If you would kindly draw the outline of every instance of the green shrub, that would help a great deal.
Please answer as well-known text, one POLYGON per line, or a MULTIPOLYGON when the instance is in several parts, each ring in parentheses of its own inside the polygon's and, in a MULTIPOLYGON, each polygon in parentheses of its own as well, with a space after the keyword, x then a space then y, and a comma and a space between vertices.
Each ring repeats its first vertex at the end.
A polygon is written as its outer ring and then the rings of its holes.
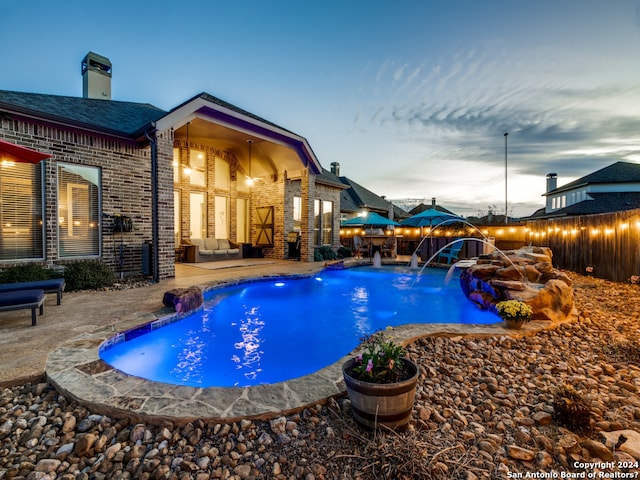
POLYGON ((66 265, 64 271, 64 276, 66 284, 66 289, 70 291, 76 290, 93 289, 97 289, 112 285, 115 280, 115 275, 108 265, 101 261, 94 261, 87 260, 80 261, 66 265))
POLYGON ((314 250, 314 260, 316 261, 329 260, 333 260, 337 258, 336 253, 331 246, 325 245, 318 248, 314 250))
POLYGON ((28 264, 24 265, 12 267, 0 271, 0 283, 9 283, 33 281, 44 280, 62 277, 61 273, 47 268, 37 264, 28 264))
POLYGON ((337 253, 338 258, 347 258, 352 257, 353 253, 349 248, 342 246, 340 246, 337 253))

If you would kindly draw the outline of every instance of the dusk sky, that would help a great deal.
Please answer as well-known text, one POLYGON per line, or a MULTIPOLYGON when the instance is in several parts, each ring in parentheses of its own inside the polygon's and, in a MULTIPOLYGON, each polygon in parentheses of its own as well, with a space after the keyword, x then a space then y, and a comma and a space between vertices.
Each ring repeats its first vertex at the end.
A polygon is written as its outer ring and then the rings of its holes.
POLYGON ((485 214, 490 204, 504 214, 505 192, 505 135, 508 131, 508 199, 510 214, 524 217, 544 205, 545 174, 556 171, 559 186, 617 161, 640 162, 640 3, 636 0, 452 0, 200 1, 158 1, 27 0, 0 3, 0 89, 73 96, 82 96, 81 61, 89 50, 109 58, 113 65, 112 99, 149 103, 167 110, 204 91, 306 137, 325 169, 334 161, 341 163, 341 173, 388 199, 409 198, 431 200, 461 215, 485 214))

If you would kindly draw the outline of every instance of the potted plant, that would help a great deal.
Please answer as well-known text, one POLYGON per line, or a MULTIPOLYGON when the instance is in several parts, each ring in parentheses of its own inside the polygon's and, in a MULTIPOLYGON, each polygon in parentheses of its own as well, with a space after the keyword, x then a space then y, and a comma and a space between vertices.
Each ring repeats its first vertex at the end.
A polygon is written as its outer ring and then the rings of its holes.
POLYGON ((355 419, 361 424, 370 428, 385 426, 393 429, 406 426, 411 418, 418 376, 418 366, 406 357, 405 348, 385 338, 383 332, 377 332, 363 340, 361 353, 345 362, 342 368, 343 376, 355 419))
POLYGON ((533 314, 532 308, 524 302, 519 300, 505 300, 497 303, 495 307, 497 312, 504 322, 507 328, 518 329, 522 327, 525 323, 529 322, 533 314))

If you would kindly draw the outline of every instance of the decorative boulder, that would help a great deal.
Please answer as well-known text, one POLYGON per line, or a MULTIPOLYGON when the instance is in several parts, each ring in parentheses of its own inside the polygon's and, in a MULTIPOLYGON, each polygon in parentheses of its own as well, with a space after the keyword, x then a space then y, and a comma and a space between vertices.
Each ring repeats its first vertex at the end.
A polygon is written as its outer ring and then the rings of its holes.
POLYGON ((196 287, 191 287, 187 288, 178 288, 167 291, 163 297, 163 305, 169 307, 173 307, 177 313, 182 313, 196 309, 202 305, 204 301, 201 288, 196 287))
POLYGON ((519 250, 505 251, 496 251, 489 255, 480 258, 476 264, 465 269, 460 276, 461 287, 466 297, 483 309, 495 311, 495 305, 502 300, 520 300, 526 302, 534 311, 533 320, 547 320, 558 322, 570 318, 575 312, 571 282, 567 275, 551 267, 552 251, 546 247, 525 247, 519 250))

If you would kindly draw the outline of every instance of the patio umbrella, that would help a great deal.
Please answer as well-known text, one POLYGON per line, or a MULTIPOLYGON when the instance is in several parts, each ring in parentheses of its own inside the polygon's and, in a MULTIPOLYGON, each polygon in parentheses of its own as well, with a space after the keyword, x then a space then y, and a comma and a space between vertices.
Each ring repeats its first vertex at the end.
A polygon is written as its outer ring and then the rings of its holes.
POLYGON ((346 227, 357 226, 361 226, 366 229, 369 228, 368 237, 369 235, 369 255, 371 258, 371 239, 373 235, 373 227, 380 227, 399 226, 400 224, 375 212, 367 212, 367 214, 363 216, 350 219, 341 223, 341 226, 346 227))
POLYGON ((452 214, 450 214, 431 208, 414 215, 406 219, 402 220, 401 225, 403 226, 426 227, 432 227, 448 220, 451 221, 456 220, 463 221, 463 218, 452 214))
POLYGON ((366 227, 383 226, 399 226, 400 224, 394 221, 382 216, 375 212, 367 212, 366 216, 356 217, 342 222, 341 226, 362 226, 366 227))

